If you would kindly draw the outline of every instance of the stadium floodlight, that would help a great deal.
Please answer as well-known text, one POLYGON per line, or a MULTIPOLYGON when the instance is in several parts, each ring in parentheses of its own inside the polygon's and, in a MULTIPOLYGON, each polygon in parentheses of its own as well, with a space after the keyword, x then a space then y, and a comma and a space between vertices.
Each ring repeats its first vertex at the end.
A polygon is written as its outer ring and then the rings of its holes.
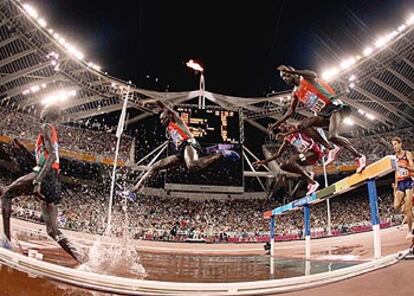
POLYGON ((31 5, 27 4, 23 4, 23 7, 25 10, 32 18, 37 19, 38 17, 38 13, 31 5))
POLYGON ((356 76, 357 75, 353 74, 347 79, 350 81, 354 81, 356 78, 356 76))
POLYGON ((346 119, 345 117, 343 121, 344 123, 345 124, 351 126, 355 125, 354 124, 354 122, 352 118, 350 117, 346 117, 346 119))
POLYGON ((398 27, 398 31, 401 32, 403 31, 408 27, 404 24, 403 24, 398 27))
POLYGON ((351 88, 354 88, 355 87, 355 83, 353 82, 349 84, 350 89, 351 88))
POLYGON ((407 20, 406 23, 407 26, 410 26, 414 24, 414 14, 411 14, 407 20))
POLYGON ((57 65, 57 61, 56 60, 52 60, 51 63, 54 67, 55 66, 57 65))
POLYGON ((358 109, 358 112, 363 115, 365 114, 365 111, 361 109, 358 109))
POLYGON ((321 76, 323 80, 328 80, 335 76, 335 75, 339 73, 339 69, 335 67, 333 68, 328 69, 324 71, 323 71, 321 76))
POLYGON ((76 95, 76 90, 71 90, 69 91, 65 90, 61 90, 47 95, 41 101, 43 105, 48 105, 54 103, 59 103, 67 100, 67 99, 76 95))
POLYGON ((90 67, 94 69, 94 70, 101 71, 101 67, 100 66, 95 64, 91 62, 89 62, 88 65, 90 67))
POLYGON ((38 22, 41 27, 45 28, 47 25, 47 21, 46 23, 45 19, 41 18, 37 20, 39 21, 38 22))
POLYGON ((42 88, 46 88, 47 85, 44 83, 42 84, 41 85, 42 88))
POLYGON ((375 116, 373 114, 367 113, 366 116, 368 119, 373 120, 375 119, 375 116))
POLYGON ((377 39, 376 43, 375 41, 375 45, 378 49, 379 48, 385 45, 395 37, 399 34, 398 33, 397 31, 394 31, 381 37, 377 39))
POLYGON ((345 69, 349 68, 350 67, 354 64, 355 64, 356 60, 354 57, 352 57, 342 61, 340 65, 340 68, 344 70, 345 69))
POLYGON ((54 30, 49 28, 48 31, 51 35, 52 34, 54 33, 54 30))
POLYGON ((366 47, 363 52, 364 56, 368 56, 373 52, 373 48, 371 47, 366 47))
POLYGON ((69 44, 66 47, 68 50, 70 54, 74 55, 77 59, 82 60, 84 59, 84 54, 78 50, 78 49, 73 46, 69 44))
POLYGON ((66 41, 63 37, 59 37, 58 40, 59 43, 65 46, 67 45, 66 41))
POLYGON ((34 87, 33 85, 30 89, 32 93, 38 92, 40 89, 40 87, 36 85, 34 87))
POLYGON ((196 71, 203 72, 204 70, 202 66, 196 62, 194 62, 191 58, 186 64, 186 66, 196 71))

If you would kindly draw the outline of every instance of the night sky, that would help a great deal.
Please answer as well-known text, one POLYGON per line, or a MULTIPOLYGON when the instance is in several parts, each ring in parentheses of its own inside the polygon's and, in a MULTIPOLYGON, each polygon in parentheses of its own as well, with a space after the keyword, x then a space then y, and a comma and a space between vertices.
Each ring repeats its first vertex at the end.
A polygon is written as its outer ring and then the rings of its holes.
POLYGON ((184 66, 189 58, 199 59, 205 65, 206 87, 209 91, 241 96, 262 96, 274 90, 279 91, 288 88, 280 80, 275 70, 279 64, 291 64, 299 68, 310 68, 318 71, 348 56, 362 51, 365 46, 373 42, 380 34, 396 28, 414 8, 413 0, 387 0, 283 1, 147 1, 39 0, 30 2, 47 21, 49 25, 75 44, 85 53, 86 59, 101 65, 103 70, 113 76, 132 81, 138 87, 163 91, 193 90, 198 88, 198 77, 184 66))

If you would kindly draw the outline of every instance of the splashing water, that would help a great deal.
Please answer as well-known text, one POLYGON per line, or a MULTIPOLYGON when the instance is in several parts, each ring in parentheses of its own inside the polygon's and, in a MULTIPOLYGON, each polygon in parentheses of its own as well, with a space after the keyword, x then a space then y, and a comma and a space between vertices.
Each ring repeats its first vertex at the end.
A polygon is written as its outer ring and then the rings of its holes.
POLYGON ((124 276, 144 279, 147 275, 147 274, 143 266, 141 265, 139 255, 136 249, 135 245, 130 236, 129 227, 129 221, 127 211, 127 202, 125 198, 123 208, 124 215, 124 219, 113 219, 118 222, 112 226, 108 226, 105 232, 105 234, 97 239, 89 250, 89 261, 77 268, 83 270, 110 275, 124 276), (116 237, 116 230, 122 227, 122 238, 116 237))

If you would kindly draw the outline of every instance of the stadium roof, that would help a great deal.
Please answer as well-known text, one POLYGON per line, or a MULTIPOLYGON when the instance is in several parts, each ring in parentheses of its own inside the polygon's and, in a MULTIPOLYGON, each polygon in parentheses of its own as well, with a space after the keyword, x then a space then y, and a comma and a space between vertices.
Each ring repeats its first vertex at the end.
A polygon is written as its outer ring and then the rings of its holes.
MULTIPOLYGON (((129 119, 129 123, 136 122, 150 115, 154 111, 142 107, 141 101, 154 97, 176 104, 183 103, 201 95, 199 90, 178 92, 161 92, 139 89, 129 82, 112 77, 101 70, 99 66, 90 61, 61 35, 53 30, 34 8, 17 0, 0 0, 0 105, 37 115, 43 104, 56 100, 61 100, 60 104, 65 111, 67 121, 75 121, 85 118, 116 111, 122 109, 123 96, 129 88, 129 107, 140 110, 141 114, 129 119)), ((350 125, 356 125, 366 130, 385 131, 414 125, 414 17, 412 16, 394 31, 378 39, 376 43, 366 49, 359 55, 347 58, 339 65, 322 73, 322 77, 331 80, 344 100, 353 107, 352 117, 345 122, 350 125)), ((270 97, 252 98, 244 98, 205 92, 206 98, 225 108, 235 110, 241 108, 246 119, 257 128, 265 130, 256 120, 264 117, 278 119, 290 105, 290 92, 276 93, 270 97)), ((299 120, 312 114, 300 108, 294 119, 299 120)))

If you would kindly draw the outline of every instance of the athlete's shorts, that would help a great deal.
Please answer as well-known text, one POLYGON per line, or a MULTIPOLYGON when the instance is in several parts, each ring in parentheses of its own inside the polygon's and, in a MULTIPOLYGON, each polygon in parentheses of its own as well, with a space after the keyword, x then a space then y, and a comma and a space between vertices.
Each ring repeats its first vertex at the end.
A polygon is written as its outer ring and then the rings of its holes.
POLYGON ((405 192, 405 190, 410 189, 412 189, 414 187, 414 183, 412 179, 410 178, 403 180, 397 182, 397 191, 405 192))
POLYGON ((61 200, 60 190, 60 186, 58 174, 58 170, 52 169, 44 178, 42 181, 41 188, 41 194, 45 197, 46 203, 50 203, 59 204, 61 200))
POLYGON ((189 139, 180 144, 181 145, 177 148, 171 141, 170 146, 170 148, 172 152, 173 153, 168 153, 171 155, 176 155, 179 159, 184 160, 184 156, 185 150, 187 146, 191 146, 195 149, 200 152, 202 151, 202 149, 200 145, 197 141, 189 139))
POLYGON ((348 116, 350 115, 352 110, 351 109, 349 105, 341 103, 339 104, 337 104, 332 103, 328 105, 318 113, 318 117, 319 116, 327 118, 331 117, 332 114, 339 112, 344 116, 348 116))
POLYGON ((315 143, 308 151, 314 152, 314 156, 308 157, 303 161, 302 161, 304 165, 313 165, 323 158, 324 154, 321 149, 319 145, 315 143))

